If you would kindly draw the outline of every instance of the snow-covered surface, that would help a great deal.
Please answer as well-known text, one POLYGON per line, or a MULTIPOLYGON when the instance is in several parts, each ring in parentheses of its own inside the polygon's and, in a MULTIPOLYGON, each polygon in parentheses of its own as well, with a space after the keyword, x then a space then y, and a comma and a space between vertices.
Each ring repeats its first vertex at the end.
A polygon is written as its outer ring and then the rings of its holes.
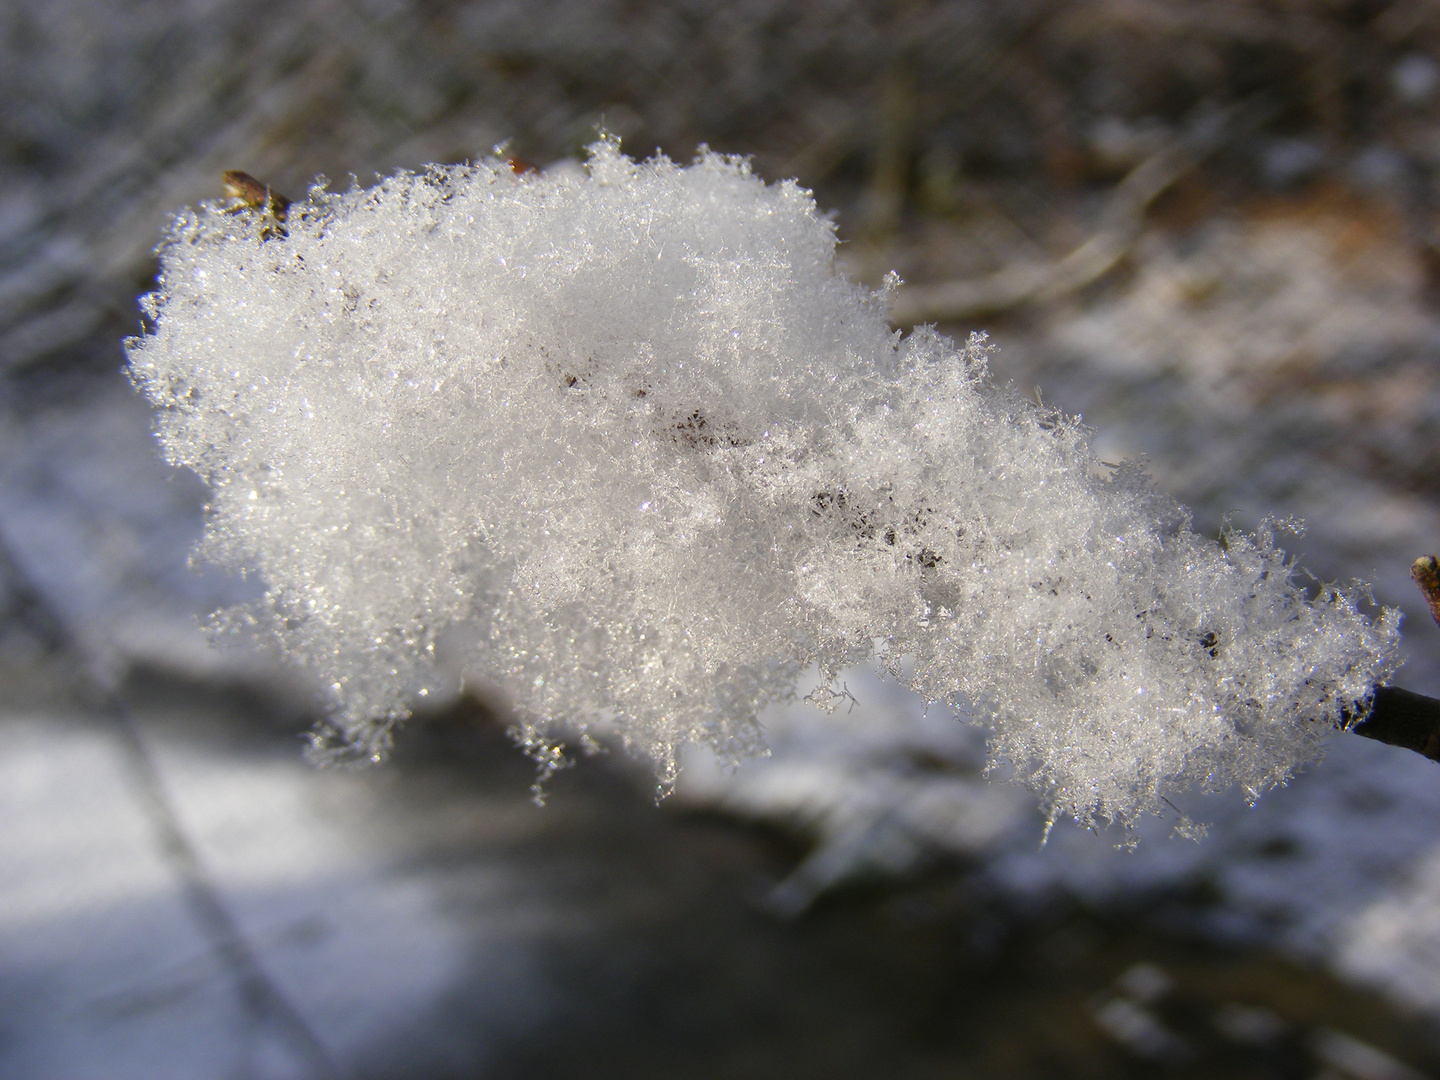
POLYGON ((1440 820, 1440 789, 1433 764, 1415 755, 1356 738, 1335 738, 1324 759, 1251 806, 1237 791, 1179 796, 1165 814, 1128 833, 1115 829, 1093 832, 1062 819, 1055 823, 1043 848, 1046 820, 1021 787, 984 774, 983 732, 858 668, 842 676, 858 703, 830 718, 803 705, 769 711, 765 718, 772 755, 728 770, 699 751, 689 755, 677 796, 755 820, 781 822, 816 840, 815 849, 771 898, 781 909, 798 911, 829 887, 859 879, 914 871, 941 855, 971 863, 991 886, 1026 904, 1068 894, 1098 905, 1127 907, 1143 897, 1205 890, 1206 900, 1171 917, 1222 940, 1278 944, 1304 957, 1334 960, 1346 972, 1384 983, 1392 960, 1407 1002, 1440 988, 1440 957, 1433 949, 1434 862, 1440 855, 1434 824, 1440 820))
MULTIPOLYGON (((290 1077, 322 1075, 312 1047, 259 1002, 249 998, 223 950, 202 932, 174 866, 169 863, 117 728, 62 715, 11 715, 0 727, 0 965, 4 1014, 0 1077, 66 1080, 213 1076, 290 1077)), ((521 1028, 535 1015, 536 984, 525 965, 526 936, 516 933, 516 883, 502 862, 466 868, 470 895, 489 894, 491 915, 458 922, 444 909, 444 871, 416 872, 373 826, 374 795, 357 777, 315 771, 284 750, 236 755, 172 736, 149 741, 163 790, 216 892, 233 916, 266 975, 299 1014, 330 1063, 345 1073, 415 1051, 404 1037, 474 965, 488 971, 476 1005, 500 1027, 521 1028)), ((532 909, 527 917, 532 939, 543 933, 543 914, 532 909)))
MULTIPOLYGON (((770 899, 781 912, 797 913, 827 889, 858 877, 905 873, 936 853, 982 858, 1015 836, 1029 836, 1034 816, 1034 797, 1015 785, 986 782, 981 775, 987 759, 983 731, 958 721, 945 707, 926 708, 916 695, 866 669, 849 669, 836 681, 842 695, 830 715, 802 702, 774 706, 761 715, 769 752, 764 758, 729 766, 703 747, 688 747, 676 796, 680 802, 715 806, 742 818, 785 823, 817 841, 814 849, 770 899)), ((801 677, 815 686, 818 674, 812 670, 801 677)))
POLYGON ((1440 845, 1431 845, 1409 862, 1401 875, 1387 875, 1389 888, 1379 891, 1358 915, 1348 920, 1332 943, 1336 967, 1344 975, 1378 987, 1402 1003, 1431 1016, 1440 1016, 1440 845))

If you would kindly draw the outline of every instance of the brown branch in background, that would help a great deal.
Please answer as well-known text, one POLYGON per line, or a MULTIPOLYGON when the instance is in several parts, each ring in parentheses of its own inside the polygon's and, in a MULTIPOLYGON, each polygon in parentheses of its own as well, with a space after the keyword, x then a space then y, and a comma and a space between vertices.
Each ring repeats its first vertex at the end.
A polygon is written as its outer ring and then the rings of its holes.
MULTIPOLYGON (((1032 5, 1027 15, 1014 21, 986 20, 985 31, 950 41, 946 53, 949 67, 926 66, 917 55, 929 41, 934 28, 925 16, 935 10, 924 2, 903 7, 901 17, 886 29, 892 58, 872 90, 877 104, 867 109, 816 100, 808 111, 810 134, 797 138, 797 148, 776 158, 772 173, 796 176, 809 187, 824 182, 849 155, 861 152, 871 156, 871 176, 867 182, 874 185, 884 154, 896 152, 882 144, 891 137, 875 127, 886 114, 883 98, 896 88, 886 86, 901 57, 905 57, 906 77, 912 80, 908 105, 915 112, 904 119, 908 129, 904 142, 906 151, 914 149, 915 135, 934 129, 943 120, 977 107, 984 98, 1014 78, 1018 55, 1025 42, 1048 25, 1058 11, 1068 10, 1063 0, 1046 0, 1032 5)), ((874 236, 876 231, 867 225, 865 230, 874 236)))
POLYGON ((1261 127, 1278 112, 1278 105, 1262 93, 1233 108, 1192 123, 1189 133, 1176 138, 1136 166, 1115 187, 1101 213, 1098 227, 1086 241, 1056 261, 1012 264, 986 277, 915 286, 902 286, 892 306, 891 322, 902 326, 925 322, 952 322, 1013 309, 1026 304, 1050 302, 1078 291, 1102 278, 1126 256, 1140 236, 1147 208, 1175 183, 1217 151, 1235 133, 1261 127))
POLYGON ((1176 139, 1140 163, 1117 184, 1101 214, 1099 226, 1090 237, 1064 257, 1050 262, 1014 264, 986 277, 902 287, 892 307, 891 320, 898 325, 955 321, 1012 309, 1027 303, 1050 301, 1072 293, 1098 280, 1124 258, 1140 235, 1145 212, 1153 201, 1218 148, 1229 125, 1219 119, 1201 126, 1189 136, 1176 139))
POLYGON ((892 321, 902 325, 936 321, 955 321, 1006 310, 1031 302, 1058 298, 1086 286, 1101 277, 1124 257, 1138 236, 1144 213, 1152 201, 1193 168, 1198 161, 1181 144, 1171 144, 1137 166, 1115 189, 1094 234, 1066 256, 1050 263, 1019 263, 985 277, 902 288, 892 308, 892 321))
POLYGON ((909 170, 917 107, 917 92, 913 64, 908 57, 900 56, 884 75, 879 90, 871 177, 861 210, 862 227, 868 235, 884 236, 895 232, 901 219, 909 180, 909 170))
POLYGON ((1014 93, 1031 114, 1038 139, 1042 164, 1051 188, 1063 192, 1071 190, 1081 181, 1084 169, 1083 157, 1076 140, 1077 125, 1069 113, 1069 95, 1066 88, 1052 74, 1044 56, 1032 45, 1016 48, 1009 79, 1014 93))

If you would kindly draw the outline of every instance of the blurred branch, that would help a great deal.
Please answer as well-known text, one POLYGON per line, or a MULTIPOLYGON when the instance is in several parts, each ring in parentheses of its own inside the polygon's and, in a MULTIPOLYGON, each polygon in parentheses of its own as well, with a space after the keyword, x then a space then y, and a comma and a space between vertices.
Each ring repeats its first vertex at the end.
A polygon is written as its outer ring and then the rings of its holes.
POLYGON ((887 235, 894 232, 900 221, 908 182, 918 96, 912 58, 901 55, 881 79, 875 131, 872 171, 861 210, 863 230, 873 235, 887 235))
POLYGON ((1160 33, 1176 38, 1206 37, 1260 46, 1283 46, 1303 54, 1328 52, 1323 40, 1332 33, 1325 13, 1316 4, 1311 11, 1302 6, 1294 6, 1284 11, 1269 12, 1256 5, 1230 3, 1222 0, 1109 0, 1091 13, 1096 23, 1123 26, 1146 33, 1160 33))
MULTIPOLYGON (((817 124, 796 150, 779 158, 777 172, 797 176, 809 186, 825 181, 848 156, 862 150, 872 154, 870 186, 897 182, 885 175, 887 171, 908 170, 909 163, 895 160, 914 151, 915 136, 936 126, 944 117, 962 114, 1015 76, 1019 55, 1027 40, 1043 29, 1063 5, 1062 0, 1041 0, 1016 19, 985 18, 959 39, 951 36, 954 30, 935 20, 936 9, 926 4, 907 5, 903 19, 885 28, 891 57, 868 92, 875 98, 871 108, 856 109, 850 103, 813 106, 811 113, 817 124), (925 63, 919 53, 934 46, 936 34, 946 41, 947 68, 925 63), (899 110, 900 131, 887 130, 899 110)), ((883 220, 879 229, 867 224, 868 232, 885 232, 883 220)), ((891 211, 892 227, 899 212, 891 211)))
POLYGON ((1050 301, 1082 289, 1107 273, 1129 252, 1140 234, 1145 212, 1152 202, 1221 146, 1228 124, 1223 117, 1201 124, 1189 135, 1175 140, 1140 163, 1115 188, 1101 213, 1099 226, 1089 238, 1061 259, 1040 263, 1017 263, 986 277, 902 287, 892 309, 891 320, 900 326, 933 321, 954 321, 1007 310, 1029 303, 1050 301))

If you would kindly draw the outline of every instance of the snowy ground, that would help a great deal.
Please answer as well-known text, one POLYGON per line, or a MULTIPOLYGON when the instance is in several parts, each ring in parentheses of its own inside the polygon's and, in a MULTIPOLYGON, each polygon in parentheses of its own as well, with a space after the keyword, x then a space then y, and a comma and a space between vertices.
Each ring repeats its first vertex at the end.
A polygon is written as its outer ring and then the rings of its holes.
POLYGON ((3 944, 6 1050, 0 1057, 0 1076, 33 1077, 321 1076, 336 1062, 381 1062, 397 1052, 416 1054, 397 1033, 429 1012, 481 948, 498 970, 486 1012, 496 1024, 523 1023, 528 982, 514 954, 515 885, 502 863, 467 867, 468 886, 491 896, 492 926, 464 935, 438 912, 441 876, 406 871, 382 843, 343 823, 358 804, 354 783, 341 776, 316 777, 284 754, 220 756, 168 741, 154 744, 166 795, 268 975, 303 1007, 302 1025, 249 994, 189 906, 182 881, 159 848, 125 747, 113 729, 70 716, 9 716, 0 728, 6 830, 3 837, 3 944))

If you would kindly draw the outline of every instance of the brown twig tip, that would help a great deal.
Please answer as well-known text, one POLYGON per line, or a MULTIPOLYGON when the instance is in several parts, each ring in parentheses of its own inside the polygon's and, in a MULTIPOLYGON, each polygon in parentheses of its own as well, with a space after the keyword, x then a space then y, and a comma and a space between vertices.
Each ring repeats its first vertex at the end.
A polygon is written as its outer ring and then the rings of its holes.
POLYGON ((1434 555, 1426 555, 1416 560, 1413 564, 1411 570, 1412 577, 1423 593, 1433 619, 1440 625, 1440 561, 1434 555))
POLYGON ((226 196, 237 201, 242 207, 259 211, 272 217, 277 221, 284 222, 287 216, 290 200, 246 172, 239 170, 226 170, 223 175, 223 184, 226 196))

